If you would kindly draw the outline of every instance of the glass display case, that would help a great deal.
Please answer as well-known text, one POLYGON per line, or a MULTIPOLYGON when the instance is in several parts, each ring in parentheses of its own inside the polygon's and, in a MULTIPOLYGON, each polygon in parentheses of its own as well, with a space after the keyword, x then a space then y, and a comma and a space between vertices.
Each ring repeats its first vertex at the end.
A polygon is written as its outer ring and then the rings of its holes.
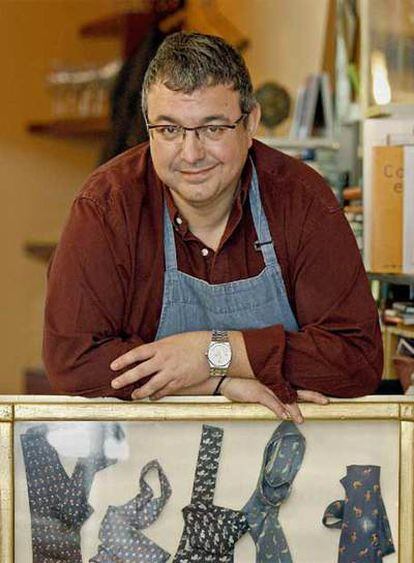
POLYGON ((161 402, 123 403, 117 401, 51 397, 0 398, 0 528, 1 562, 20 563, 69 560, 75 562, 124 561, 185 561, 198 554, 203 562, 216 560, 243 563, 266 560, 288 552, 296 563, 332 563, 344 549, 372 556, 372 550, 381 550, 388 563, 413 561, 414 471, 414 399, 400 397, 377 397, 333 402, 326 406, 302 404, 305 423, 297 427, 293 422, 276 420, 272 413, 260 405, 234 404, 220 398, 166 399, 161 402))
POLYGON ((410 0, 361 0, 361 87, 361 98, 363 115, 368 116, 394 114, 414 113, 414 2, 410 0))

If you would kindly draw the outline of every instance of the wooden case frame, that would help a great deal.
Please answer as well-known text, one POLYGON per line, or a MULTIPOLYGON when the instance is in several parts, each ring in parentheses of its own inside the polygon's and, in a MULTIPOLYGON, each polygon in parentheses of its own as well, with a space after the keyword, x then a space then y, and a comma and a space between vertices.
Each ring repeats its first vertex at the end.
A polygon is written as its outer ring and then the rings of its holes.
MULTIPOLYGON (((185 398, 165 399, 159 402, 123 403, 118 401, 96 400, 62 397, 4 397, 0 401, 0 560, 4 563, 12 563, 14 559, 14 463, 13 442, 14 426, 15 422, 62 421, 215 421, 268 421, 275 420, 275 416, 267 409, 259 405, 231 403, 221 398, 185 398)), ((398 547, 398 563, 414 562, 414 398, 396 397, 368 397, 357 400, 335 400, 326 406, 307 404, 300 405, 305 419, 323 421, 369 420, 374 421, 394 420, 399 422, 399 530, 395 542, 398 547)))

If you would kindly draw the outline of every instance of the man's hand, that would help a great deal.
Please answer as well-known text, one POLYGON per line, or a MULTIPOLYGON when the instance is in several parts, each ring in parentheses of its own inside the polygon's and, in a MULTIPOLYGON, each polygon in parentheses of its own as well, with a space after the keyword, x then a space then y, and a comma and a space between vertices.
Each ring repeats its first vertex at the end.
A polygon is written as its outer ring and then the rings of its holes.
MULTIPOLYGON (((239 402, 258 403, 263 405, 275 413, 278 418, 286 419, 290 419, 294 422, 299 424, 303 422, 303 417, 297 403, 286 404, 281 402, 271 390, 257 380, 236 378, 227 378, 221 387, 221 394, 232 401, 239 402)), ((323 395, 314 391, 298 390, 298 400, 324 405, 330 401, 323 395)))
POLYGON ((139 363, 112 381, 112 387, 120 388, 138 381, 148 376, 152 376, 151 380, 132 393, 132 399, 142 399, 157 394, 157 398, 173 394, 179 390, 204 381, 209 377, 209 366, 204 353, 207 349, 212 335, 209 331, 200 331, 173 335, 135 348, 119 357, 111 363, 111 368, 115 371, 122 370, 133 364, 139 363))

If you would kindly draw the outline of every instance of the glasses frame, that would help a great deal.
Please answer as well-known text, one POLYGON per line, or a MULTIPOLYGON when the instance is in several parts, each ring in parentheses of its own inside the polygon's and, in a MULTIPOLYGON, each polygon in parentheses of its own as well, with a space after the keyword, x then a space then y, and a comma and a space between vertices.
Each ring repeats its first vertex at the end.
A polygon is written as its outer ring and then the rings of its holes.
POLYGON ((205 142, 204 138, 200 137, 200 132, 210 127, 215 125, 218 127, 223 128, 227 130, 234 130, 242 120, 246 118, 250 113, 243 112, 238 119, 234 122, 230 124, 208 124, 195 127, 186 127, 181 125, 171 124, 151 124, 146 119, 146 125, 148 132, 159 129, 164 128, 169 126, 176 127, 181 133, 178 138, 170 142, 184 142, 186 135, 187 131, 194 131, 196 137, 200 142, 205 142))

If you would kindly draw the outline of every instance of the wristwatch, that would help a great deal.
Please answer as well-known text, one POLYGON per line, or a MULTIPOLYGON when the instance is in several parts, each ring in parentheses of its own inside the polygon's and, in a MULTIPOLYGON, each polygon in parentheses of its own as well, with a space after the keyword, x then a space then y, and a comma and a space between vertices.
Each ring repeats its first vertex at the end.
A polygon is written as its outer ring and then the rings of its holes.
POLYGON ((205 354, 207 357, 210 368, 210 376, 216 377, 221 375, 221 377, 226 375, 232 359, 232 351, 227 331, 213 330, 212 333, 212 339, 205 354))

